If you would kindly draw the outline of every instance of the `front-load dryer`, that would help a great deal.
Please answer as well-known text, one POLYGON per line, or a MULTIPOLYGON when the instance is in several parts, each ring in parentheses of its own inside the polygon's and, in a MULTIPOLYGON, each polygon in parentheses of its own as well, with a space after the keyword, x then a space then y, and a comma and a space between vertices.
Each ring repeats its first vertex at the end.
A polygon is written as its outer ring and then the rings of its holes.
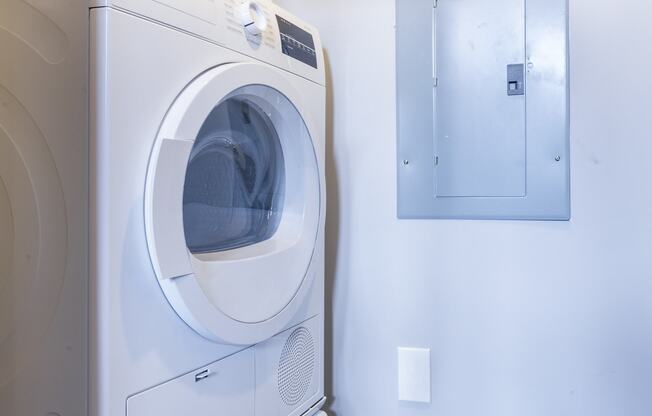
POLYGON ((319 36, 316 29, 268 1, 212 0, 117 0, 29 4, 12 0, 7 12, 21 14, 13 21, 0 19, 0 42, 11 42, 13 69, 0 68, 0 136, 9 151, 1 156, 13 163, 0 170, 0 224, 15 243, 3 242, 2 266, 9 278, 10 295, 19 294, 0 323, 0 362, 12 363, 11 368, 0 367, 0 407, 6 415, 175 416, 179 415, 292 416, 315 414, 324 402, 323 379, 325 168, 325 71, 319 36), (19 261, 32 253, 40 255, 34 262, 19 261))

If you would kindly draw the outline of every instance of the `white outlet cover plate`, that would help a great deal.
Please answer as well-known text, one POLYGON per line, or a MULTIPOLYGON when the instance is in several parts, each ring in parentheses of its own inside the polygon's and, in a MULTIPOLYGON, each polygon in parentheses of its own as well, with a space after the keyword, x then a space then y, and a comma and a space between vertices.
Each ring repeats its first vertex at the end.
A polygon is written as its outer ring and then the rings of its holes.
POLYGON ((418 348, 398 347, 398 395, 400 401, 405 401, 427 403, 431 403, 431 387, 430 364, 430 349, 422 348, 418 348))

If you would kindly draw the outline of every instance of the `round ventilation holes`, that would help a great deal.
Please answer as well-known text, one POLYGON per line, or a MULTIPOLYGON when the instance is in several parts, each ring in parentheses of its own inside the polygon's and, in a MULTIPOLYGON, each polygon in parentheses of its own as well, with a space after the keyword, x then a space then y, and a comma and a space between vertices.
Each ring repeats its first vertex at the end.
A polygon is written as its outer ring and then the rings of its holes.
POLYGON ((315 366, 315 346, 313 338, 309 330, 303 327, 295 330, 288 338, 281 354, 278 371, 278 386, 280 396, 284 403, 290 406, 294 406, 301 402, 309 388, 312 380, 315 366))

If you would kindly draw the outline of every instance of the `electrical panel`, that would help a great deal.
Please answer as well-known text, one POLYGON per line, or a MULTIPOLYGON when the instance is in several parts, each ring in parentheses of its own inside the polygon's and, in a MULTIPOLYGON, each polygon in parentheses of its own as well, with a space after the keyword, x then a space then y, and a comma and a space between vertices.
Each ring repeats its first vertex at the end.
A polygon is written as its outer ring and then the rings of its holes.
POLYGON ((568 17, 566 0, 419 0, 407 1, 397 0, 398 214, 400 218, 566 220, 570 218, 569 98, 568 79, 568 17))

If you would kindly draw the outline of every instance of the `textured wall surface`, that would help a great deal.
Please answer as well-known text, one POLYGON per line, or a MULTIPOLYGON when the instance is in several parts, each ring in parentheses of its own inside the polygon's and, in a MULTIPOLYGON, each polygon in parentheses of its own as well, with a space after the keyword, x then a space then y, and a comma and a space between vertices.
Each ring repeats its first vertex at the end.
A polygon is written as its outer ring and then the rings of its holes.
POLYGON ((88 10, 86 0, 0 0, 0 416, 82 416, 86 412, 87 288, 87 245, 88 166, 87 91, 88 10))
POLYGON ((652 403, 652 221, 652 135, 649 125, 652 112, 652 48, 651 3, 635 0, 617 2, 571 0, 572 222, 564 223, 428 221, 400 221, 396 219, 394 21, 394 0, 279 0, 281 4, 320 27, 331 66, 331 134, 329 183, 329 269, 332 308, 330 387, 333 411, 339 415, 540 416, 558 415, 625 416, 649 415, 652 403), (432 347, 432 405, 414 405, 397 402, 396 346, 432 347))

